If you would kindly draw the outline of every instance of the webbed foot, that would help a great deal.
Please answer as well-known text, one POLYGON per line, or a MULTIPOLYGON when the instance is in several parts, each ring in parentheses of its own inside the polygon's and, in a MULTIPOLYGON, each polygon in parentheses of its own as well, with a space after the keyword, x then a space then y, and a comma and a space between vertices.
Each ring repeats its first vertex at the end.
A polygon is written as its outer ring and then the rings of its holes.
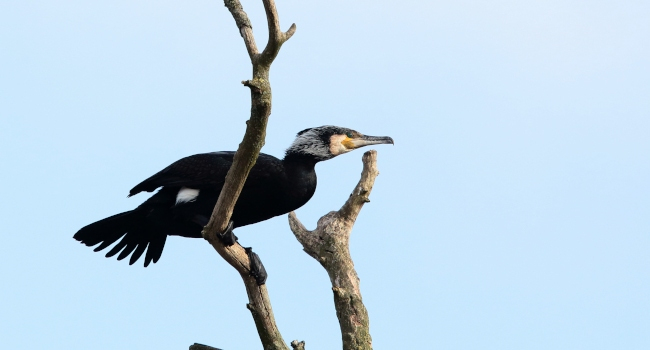
POLYGON ((254 277, 258 285, 264 285, 268 275, 258 255, 252 251, 252 248, 248 247, 249 248, 244 248, 249 258, 250 262, 250 275, 254 277))

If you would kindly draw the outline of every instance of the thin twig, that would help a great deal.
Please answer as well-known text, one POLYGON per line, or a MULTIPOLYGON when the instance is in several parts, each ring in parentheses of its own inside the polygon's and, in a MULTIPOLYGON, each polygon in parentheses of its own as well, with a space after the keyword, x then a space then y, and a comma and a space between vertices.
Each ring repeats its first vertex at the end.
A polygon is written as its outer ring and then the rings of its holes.
POLYGON ((244 40, 247 50, 252 62, 259 52, 257 48, 252 30, 252 25, 248 17, 241 4, 238 0, 224 0, 224 5, 228 8, 232 15, 240 32, 240 34, 244 40))
POLYGON ((295 33, 296 27, 294 22, 286 33, 283 33, 280 27, 279 16, 277 12, 274 0, 263 0, 266 13, 269 33, 268 43, 260 56, 260 62, 266 62, 270 60, 272 61, 277 55, 280 49, 281 45, 285 42, 295 33))

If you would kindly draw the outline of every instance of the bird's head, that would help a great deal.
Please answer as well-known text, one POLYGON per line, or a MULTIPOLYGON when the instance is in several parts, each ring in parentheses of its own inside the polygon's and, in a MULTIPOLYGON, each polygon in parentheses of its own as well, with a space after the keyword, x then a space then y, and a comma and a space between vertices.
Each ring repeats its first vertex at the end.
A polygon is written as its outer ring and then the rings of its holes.
POLYGON ((378 144, 394 144, 393 139, 385 136, 381 137, 371 136, 364 135, 354 130, 346 128, 334 126, 323 126, 306 129, 298 133, 295 140, 286 152, 286 156, 302 156, 312 158, 317 161, 327 160, 342 154, 364 146, 378 144))

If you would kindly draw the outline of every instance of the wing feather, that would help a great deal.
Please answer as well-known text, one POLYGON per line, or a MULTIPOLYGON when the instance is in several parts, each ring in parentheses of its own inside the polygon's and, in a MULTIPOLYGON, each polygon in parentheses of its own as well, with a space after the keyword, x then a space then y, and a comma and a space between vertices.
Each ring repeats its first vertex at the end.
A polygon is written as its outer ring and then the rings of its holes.
POLYGON ((228 171, 232 163, 234 152, 216 152, 210 153, 198 154, 183 158, 173 163, 164 169, 138 184, 131 190, 129 196, 132 196, 143 191, 151 192, 160 187, 166 186, 173 187, 179 187, 202 188, 209 187, 214 188, 222 186, 228 171))

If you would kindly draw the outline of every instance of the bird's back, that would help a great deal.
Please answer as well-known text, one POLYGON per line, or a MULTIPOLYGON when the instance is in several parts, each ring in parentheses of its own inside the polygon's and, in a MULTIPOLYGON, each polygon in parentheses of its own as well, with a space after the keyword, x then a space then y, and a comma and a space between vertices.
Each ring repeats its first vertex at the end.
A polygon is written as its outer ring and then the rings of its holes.
MULTIPOLYGON (((160 187, 164 188, 142 205, 150 201, 166 201, 172 217, 176 220, 202 222, 209 218, 223 186, 227 172, 232 164, 234 152, 214 152, 190 156, 175 162, 137 185, 130 192, 131 196, 143 191, 152 191, 160 187), (198 190, 196 197, 184 202, 179 201, 179 193, 183 190, 198 190)), ((248 225, 290 212, 305 204, 315 192, 316 180, 313 165, 298 167, 292 164, 288 165, 275 157, 261 153, 250 172, 234 209, 232 219, 236 227, 248 225)), ((179 235, 193 237, 199 235, 201 227, 197 226, 192 232, 178 232, 179 235)))

